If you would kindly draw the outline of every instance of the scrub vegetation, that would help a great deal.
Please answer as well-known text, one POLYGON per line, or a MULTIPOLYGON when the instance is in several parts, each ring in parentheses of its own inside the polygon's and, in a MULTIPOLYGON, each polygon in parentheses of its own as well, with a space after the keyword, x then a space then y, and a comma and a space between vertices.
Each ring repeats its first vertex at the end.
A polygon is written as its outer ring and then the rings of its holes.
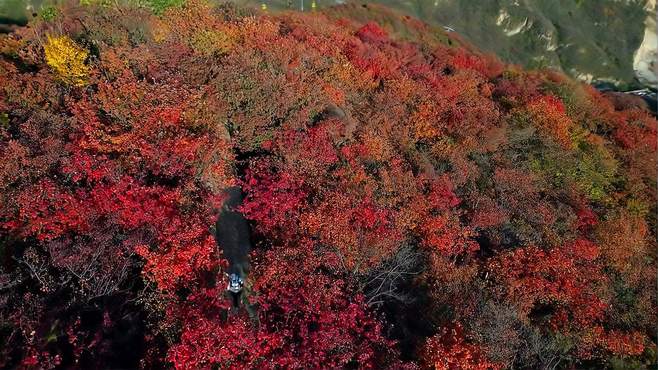
POLYGON ((178 3, 61 5, 47 16, 0 39, 0 368, 114 368, 239 369, 330 368, 453 369, 652 368, 656 361, 656 120, 645 111, 612 103, 594 89, 551 70, 525 71, 481 52, 455 36, 379 6, 370 8, 378 17, 370 21, 355 4, 312 13, 261 13, 245 8, 193 0, 178 3), (240 186, 245 200, 236 208, 248 220, 252 234, 247 299, 255 310, 231 312, 231 302, 224 297, 228 262, 216 243, 214 226, 225 199, 225 189, 240 186))

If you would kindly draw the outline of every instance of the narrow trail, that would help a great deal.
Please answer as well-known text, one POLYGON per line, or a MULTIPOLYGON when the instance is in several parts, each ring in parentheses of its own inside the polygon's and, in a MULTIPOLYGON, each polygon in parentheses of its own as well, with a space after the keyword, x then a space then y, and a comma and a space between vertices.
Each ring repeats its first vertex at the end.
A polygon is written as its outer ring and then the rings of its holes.
POLYGON ((224 193, 226 197, 216 221, 215 230, 215 236, 218 247, 222 250, 224 258, 228 261, 228 268, 226 272, 229 276, 229 285, 227 289, 227 295, 231 298, 233 306, 232 313, 238 312, 240 305, 244 306, 253 322, 258 324, 257 307, 250 304, 248 298, 251 293, 248 277, 250 269, 249 254, 252 249, 251 231, 248 223, 243 214, 236 209, 242 204, 244 196, 239 186, 225 188, 224 193), (232 278, 239 278, 239 287, 236 291, 230 290, 232 278))
POLYGON ((249 256, 252 246, 250 229, 247 221, 241 213, 237 209, 241 204, 243 200, 243 195, 240 187, 234 186, 224 190, 227 197, 224 202, 221 209, 216 222, 216 239, 218 247, 222 249, 224 257, 228 260, 229 264, 228 274, 238 274, 243 280, 249 272, 249 256))

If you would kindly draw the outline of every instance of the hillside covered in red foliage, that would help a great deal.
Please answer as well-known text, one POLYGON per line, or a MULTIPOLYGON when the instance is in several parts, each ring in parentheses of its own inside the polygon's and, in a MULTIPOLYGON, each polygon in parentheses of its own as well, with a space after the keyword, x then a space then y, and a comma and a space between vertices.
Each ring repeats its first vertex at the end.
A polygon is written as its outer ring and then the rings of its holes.
POLYGON ((359 17, 359 4, 313 13, 259 13, 232 6, 191 1, 157 15, 146 9, 115 5, 65 6, 0 41, 0 368, 175 368, 179 369, 404 368, 458 369, 647 368, 656 362, 656 121, 647 112, 613 105, 593 89, 551 71, 525 71, 478 52, 453 36, 382 8, 369 9, 383 15, 375 22, 359 17), (247 285, 251 310, 232 311, 224 295, 226 262, 214 239, 214 224, 228 186, 241 186, 246 198, 238 210, 250 221, 254 245, 247 285))

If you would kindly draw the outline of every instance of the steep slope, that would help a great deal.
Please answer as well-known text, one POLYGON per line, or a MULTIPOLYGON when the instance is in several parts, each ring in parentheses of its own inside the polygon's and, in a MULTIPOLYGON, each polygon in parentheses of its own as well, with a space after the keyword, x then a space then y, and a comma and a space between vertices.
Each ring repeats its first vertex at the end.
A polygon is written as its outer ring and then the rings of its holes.
MULTIPOLYGON (((346 3, 358 4, 375 3, 386 5, 434 25, 449 27, 483 50, 495 53, 505 61, 522 65, 528 68, 552 67, 562 71, 585 82, 611 83, 622 89, 638 88, 645 80, 637 82, 633 67, 633 55, 640 46, 644 32, 644 20, 647 16, 647 9, 653 9, 646 0, 577 0, 561 1, 558 6, 553 0, 509 0, 489 1, 451 0, 355 1, 309 0, 289 1, 279 0, 261 1, 246 0, 241 1, 257 7, 266 4, 268 9, 293 9, 300 10, 303 4, 306 11, 346 3)), ((648 63, 652 60, 648 55, 640 59, 648 63)), ((655 27, 650 29, 655 35, 655 27)))
MULTIPOLYGON (((407 0, 401 1, 380 0, 368 2, 383 4, 437 26, 445 26, 454 30, 483 50, 495 53, 507 62, 520 64, 529 68, 553 67, 588 83, 612 83, 622 90, 645 86, 650 83, 644 76, 648 68, 641 67, 640 75, 634 72, 634 65, 648 64, 655 58, 638 50, 643 40, 646 9, 655 11, 655 1, 651 7, 651 0, 572 0, 560 2, 558 7, 553 0, 508 0, 477 2, 466 0, 407 0)), ((291 9, 309 11, 317 10, 347 2, 342 0, 236 0, 235 3, 273 10, 291 9)), ((20 23, 27 21, 32 12, 40 13, 43 9, 41 0, 5 0, 0 2, 0 17, 20 23)), ((648 26, 644 50, 656 43, 649 38, 655 34, 655 27, 648 26)), ((353 4, 362 5, 357 0, 353 4)))
POLYGON ((264 14, 238 7, 191 1, 147 8, 113 4, 61 6, 50 19, 39 19, 0 40, 0 366, 54 368, 393 368, 473 369, 583 367, 647 368, 656 362, 655 313, 656 271, 656 121, 642 110, 613 105, 592 88, 553 71, 526 71, 462 45, 456 37, 384 8, 349 5, 329 12, 264 14), (218 250, 211 230, 223 201, 223 189, 239 185, 246 196, 238 209, 251 224, 253 244, 247 299, 258 313, 251 317, 244 309, 233 315, 224 293, 228 260, 218 250))

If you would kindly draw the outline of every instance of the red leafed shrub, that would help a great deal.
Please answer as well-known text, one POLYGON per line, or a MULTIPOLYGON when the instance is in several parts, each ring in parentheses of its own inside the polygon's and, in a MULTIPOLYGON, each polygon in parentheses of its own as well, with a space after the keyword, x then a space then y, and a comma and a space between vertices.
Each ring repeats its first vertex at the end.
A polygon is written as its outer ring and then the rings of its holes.
POLYGON ((350 288, 345 281, 328 276, 319 269, 324 263, 327 257, 312 244, 307 241, 293 248, 287 248, 268 253, 263 260, 269 262, 255 279, 254 287, 259 293, 258 300, 261 305, 261 328, 278 331, 284 335, 288 355, 293 357, 291 367, 340 367, 352 363, 367 368, 383 364, 394 352, 390 341, 381 336, 382 325, 366 309, 362 295, 349 295, 350 288), (287 327, 280 328, 285 318, 289 318, 287 327))
POLYGON ((544 321, 551 329, 576 339, 575 345, 586 358, 592 354, 586 333, 595 328, 605 319, 607 311, 610 307, 604 291, 607 277, 599 262, 599 247, 590 241, 581 239, 550 251, 544 251, 534 247, 523 248, 502 256, 489 267, 490 271, 500 279, 498 290, 502 296, 516 304, 521 316, 544 321))
POLYGON ((258 226, 258 230, 266 235, 288 237, 299 232, 298 227, 300 211, 304 205, 306 194, 303 188, 303 181, 296 179, 289 173, 273 174, 263 165, 247 172, 243 188, 248 194, 240 209, 248 219, 255 221, 258 226))
POLYGON ((481 370, 502 369, 501 365, 487 361, 482 350, 476 345, 469 343, 464 335, 464 330, 460 323, 452 326, 442 328, 440 332, 427 340, 421 351, 421 362, 425 368, 440 370, 464 369, 481 370))
POLYGON ((494 78, 498 76, 503 72, 504 68, 501 62, 491 55, 475 55, 470 53, 463 49, 457 49, 456 53, 452 56, 451 64, 460 69, 468 69, 476 71, 488 78, 494 78))
POLYGON ((254 13, 232 5, 190 0, 157 14, 130 4, 62 6, 53 20, 41 19, 0 38, 0 320, 0 367, 85 368, 431 368, 446 369, 607 367, 615 361, 655 363, 655 327, 656 274, 656 120, 642 110, 614 106, 602 95, 554 71, 527 72, 476 51, 460 39, 376 5, 349 4, 308 13, 254 13), (245 198, 236 210, 244 215, 250 233, 243 306, 233 310, 223 292, 232 258, 219 250, 213 232, 227 232, 219 219, 227 187, 239 186, 245 198), (69 84, 71 72, 65 60, 72 60, 84 76, 69 84))
POLYGON ((628 333, 611 331, 607 333, 602 333, 599 329, 595 332, 597 337, 602 339, 603 345, 614 354, 624 356, 636 356, 642 354, 645 348, 645 339, 643 335, 637 332, 633 333, 628 333))
POLYGON ((369 22, 357 30, 356 35, 360 39, 365 42, 377 42, 386 41, 388 38, 386 31, 381 28, 378 24, 373 22, 369 22))
MULTIPOLYGON (((596 295, 595 287, 602 282, 604 276, 595 260, 598 256, 598 246, 586 240, 579 240, 568 245, 546 252, 535 247, 522 248, 504 255, 491 265, 490 270, 503 278, 502 292, 513 297, 514 301, 518 303, 521 310, 528 314, 535 304, 541 302, 549 303, 556 302, 563 304, 565 311, 573 325, 587 325, 598 320, 602 319, 606 305, 596 295)), ((557 315, 552 324, 559 326, 567 324, 557 315)))
POLYGON ((656 126, 655 121, 650 119, 646 113, 638 110, 625 113, 619 121, 613 136, 615 140, 621 144, 624 148, 633 150, 642 149, 647 149, 655 152, 657 144, 655 139, 656 137, 656 126))
POLYGON ((314 253, 311 245, 279 249, 265 255, 263 261, 268 261, 254 278, 254 288, 258 293, 256 299, 259 306, 258 323, 250 322, 246 315, 222 317, 227 303, 219 297, 221 290, 211 290, 189 298, 181 314, 184 318, 181 343, 171 348, 168 357, 178 369, 218 366, 225 368, 306 368, 341 367, 351 364, 364 368, 373 368, 392 360, 395 353, 390 347, 392 343, 382 337, 380 323, 366 310, 362 296, 348 296, 346 284, 316 270, 322 262, 323 257, 314 253))
POLYGON ((423 225, 421 230, 424 237, 424 244, 431 249, 447 256, 454 256, 462 254, 470 254, 477 251, 480 247, 472 240, 468 238, 472 235, 467 230, 455 225, 455 221, 441 217, 435 216, 428 219, 423 225))
POLYGON ((452 64, 459 69, 471 69, 483 73, 484 71, 484 64, 482 60, 478 57, 460 49, 452 59, 452 64))
POLYGON ((429 190, 425 197, 431 211, 441 211, 456 207, 461 201, 454 192, 454 187, 449 178, 445 176, 442 177, 429 183, 429 190))
POLYGON ((352 64, 364 72, 373 79, 377 79, 389 77, 396 70, 395 62, 388 59, 386 55, 374 47, 369 43, 364 43, 355 40, 350 42, 346 47, 346 53, 352 64))
POLYGON ((577 228, 582 231, 585 232, 589 230, 598 223, 598 217, 589 207, 585 206, 576 211, 577 221, 577 228))

